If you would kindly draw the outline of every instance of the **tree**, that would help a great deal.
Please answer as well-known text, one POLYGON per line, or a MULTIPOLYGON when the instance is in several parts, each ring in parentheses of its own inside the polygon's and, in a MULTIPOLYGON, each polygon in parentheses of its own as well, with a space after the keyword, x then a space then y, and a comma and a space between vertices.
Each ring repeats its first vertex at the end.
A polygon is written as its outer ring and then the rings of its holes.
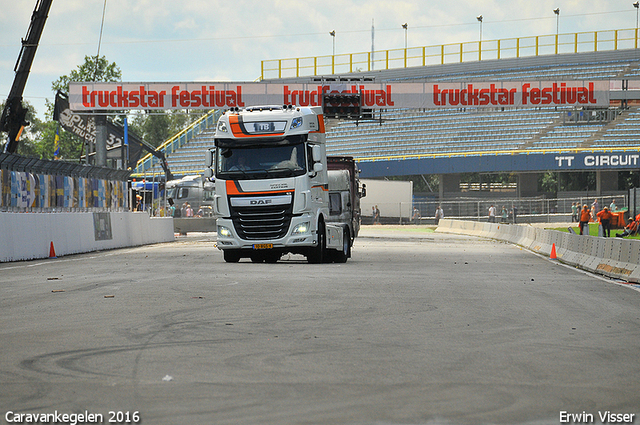
POLYGON ((545 172, 539 177, 538 182, 538 189, 544 192, 553 193, 557 193, 558 187, 557 172, 545 172))
POLYGON ((62 76, 52 83, 52 89, 54 93, 60 90, 68 95, 68 87, 70 82, 92 81, 109 82, 114 82, 121 81, 122 73, 120 69, 115 62, 110 63, 104 55, 96 60, 96 56, 85 56, 85 60, 83 64, 78 66, 75 70, 73 70, 67 75, 62 76))

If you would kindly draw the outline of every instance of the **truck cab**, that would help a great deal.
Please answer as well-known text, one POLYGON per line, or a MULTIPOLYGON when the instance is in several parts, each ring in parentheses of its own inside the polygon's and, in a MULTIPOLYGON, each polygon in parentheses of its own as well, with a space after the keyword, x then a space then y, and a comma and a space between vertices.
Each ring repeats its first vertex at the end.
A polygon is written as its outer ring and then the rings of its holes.
POLYGON ((217 217, 217 247, 223 251, 225 262, 236 262, 243 258, 249 258, 255 262, 277 262, 284 253, 304 254, 310 263, 321 263, 329 260, 346 261, 348 250, 344 247, 345 225, 328 223, 329 205, 327 163, 323 115, 320 107, 298 107, 289 106, 259 106, 227 111, 219 118, 215 135, 215 148, 207 153, 205 177, 215 177, 214 213, 217 217))

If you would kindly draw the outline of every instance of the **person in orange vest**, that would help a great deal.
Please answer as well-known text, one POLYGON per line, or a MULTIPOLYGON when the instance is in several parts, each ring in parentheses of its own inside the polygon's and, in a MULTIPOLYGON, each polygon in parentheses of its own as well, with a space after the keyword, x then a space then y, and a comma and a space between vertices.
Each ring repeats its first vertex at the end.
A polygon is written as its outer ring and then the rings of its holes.
POLYGON ((616 237, 623 237, 631 235, 637 233, 640 225, 640 214, 636 217, 636 221, 632 218, 628 218, 628 224, 624 229, 623 233, 618 233, 617 232, 616 237))
POLYGON ((582 209, 580 213, 580 219, 579 223, 580 229, 580 235, 584 235, 585 233, 585 226, 586 228, 586 234, 589 235, 588 224, 591 218, 591 213, 588 206, 585 204, 582 209))
POLYGON ((597 216, 601 225, 603 229, 603 237, 610 237, 611 223, 611 219, 613 218, 613 214, 610 212, 609 208, 605 206, 601 211, 597 213, 597 216))

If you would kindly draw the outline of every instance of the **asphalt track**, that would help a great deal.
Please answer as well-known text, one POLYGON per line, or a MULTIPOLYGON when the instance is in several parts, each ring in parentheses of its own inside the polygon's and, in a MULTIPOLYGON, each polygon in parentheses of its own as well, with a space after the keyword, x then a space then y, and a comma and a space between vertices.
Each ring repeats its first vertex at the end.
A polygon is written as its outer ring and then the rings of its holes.
POLYGON ((212 247, 214 237, 203 233, 171 243, 28 262, 0 264, 0 424, 15 423, 16 414, 88 413, 104 415, 101 423, 109 423, 110 412, 137 413, 143 424, 559 424, 563 414, 591 414, 597 424, 599 411, 640 415, 640 291, 562 265, 508 244, 464 236, 428 233, 408 226, 401 230, 378 226, 364 228, 347 264, 310 265, 296 255, 276 264, 224 263, 221 253, 212 247))

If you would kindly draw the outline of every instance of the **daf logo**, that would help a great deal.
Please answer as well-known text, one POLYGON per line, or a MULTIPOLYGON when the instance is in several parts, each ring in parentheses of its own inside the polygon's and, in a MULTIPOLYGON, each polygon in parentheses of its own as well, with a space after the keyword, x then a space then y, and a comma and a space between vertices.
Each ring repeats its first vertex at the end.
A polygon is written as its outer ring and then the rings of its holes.
POLYGON ((271 204, 273 200, 269 199, 258 199, 256 200, 251 200, 250 203, 252 205, 262 205, 271 204))

